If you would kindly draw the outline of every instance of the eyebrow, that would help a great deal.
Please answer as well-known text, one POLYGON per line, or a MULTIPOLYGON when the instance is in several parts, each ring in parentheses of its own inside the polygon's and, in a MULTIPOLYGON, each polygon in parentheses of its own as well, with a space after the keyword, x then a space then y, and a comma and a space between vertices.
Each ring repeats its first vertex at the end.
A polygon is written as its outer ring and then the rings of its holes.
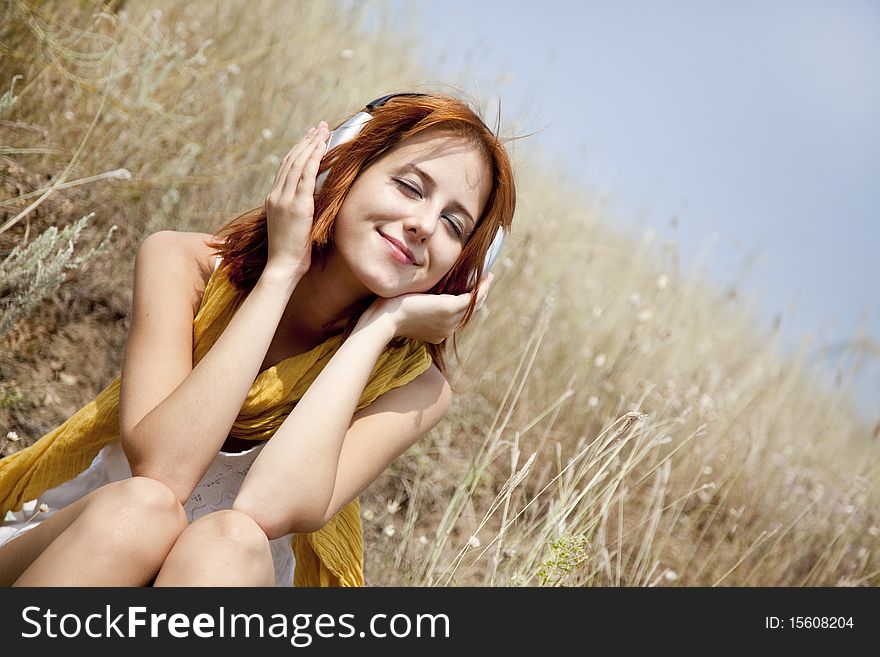
MULTIPOLYGON (((410 162, 405 164, 403 168, 413 171, 422 178, 432 189, 437 187, 436 181, 426 172, 413 162, 410 162)), ((453 201, 450 205, 453 209, 458 211, 464 215, 470 221, 472 228, 477 224, 473 217, 465 207, 458 201, 453 201)))

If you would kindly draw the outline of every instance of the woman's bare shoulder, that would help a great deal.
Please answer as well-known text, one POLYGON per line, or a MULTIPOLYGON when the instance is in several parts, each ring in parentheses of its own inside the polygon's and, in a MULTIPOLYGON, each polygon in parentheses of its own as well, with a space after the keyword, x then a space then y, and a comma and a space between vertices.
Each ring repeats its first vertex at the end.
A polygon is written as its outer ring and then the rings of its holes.
MULTIPOLYGON (((192 287, 194 313, 198 309, 205 289, 219 257, 215 255, 215 249, 208 244, 216 239, 215 235, 208 233, 189 232, 166 230, 161 231, 162 247, 174 250, 185 264, 185 273, 187 281, 192 287)), ((150 238, 159 237, 158 233, 150 238)))

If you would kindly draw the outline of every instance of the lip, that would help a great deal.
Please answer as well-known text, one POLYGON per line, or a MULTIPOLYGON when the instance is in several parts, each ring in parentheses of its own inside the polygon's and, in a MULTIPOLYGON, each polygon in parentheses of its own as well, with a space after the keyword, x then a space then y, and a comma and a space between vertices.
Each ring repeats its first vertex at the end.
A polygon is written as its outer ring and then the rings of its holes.
POLYGON ((413 265, 418 266, 412 253, 406 246, 399 241, 379 231, 377 232, 391 245, 396 252, 406 258, 409 263, 413 265))

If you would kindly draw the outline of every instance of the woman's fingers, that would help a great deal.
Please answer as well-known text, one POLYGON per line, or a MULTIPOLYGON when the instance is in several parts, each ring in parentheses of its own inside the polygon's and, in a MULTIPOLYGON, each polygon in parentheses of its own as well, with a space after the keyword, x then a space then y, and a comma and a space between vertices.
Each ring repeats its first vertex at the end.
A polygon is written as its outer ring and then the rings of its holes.
POLYGON ((276 187, 276 193, 281 197, 286 196, 290 191, 288 187, 288 182, 293 176, 295 181, 299 174, 293 175, 294 171, 298 164, 302 162, 304 157, 308 157, 319 142, 321 131, 320 125, 315 130, 302 146, 295 151, 290 153, 285 168, 282 172, 276 187))
MULTIPOLYGON (((490 272, 485 275, 482 279, 482 283, 479 288, 475 305, 475 310, 480 310, 485 300, 495 276, 490 272)), ((456 299, 455 303, 457 307, 456 312, 463 318, 465 312, 475 292, 474 290, 457 295, 452 296, 456 299)))
POLYGON ((313 145, 318 137, 318 133, 322 126, 328 125, 322 121, 307 132, 300 141, 295 144, 282 160, 273 183, 273 190, 282 185, 294 163, 304 150, 310 150, 311 145, 313 145))
POLYGON ((318 129, 308 144, 296 156, 287 172, 285 179, 282 181, 280 193, 282 198, 293 197, 299 187, 301 178, 303 177, 305 165, 312 158, 317 157, 319 162, 326 149, 326 140, 329 133, 322 124, 318 129))
POLYGON ((278 186, 279 182, 283 181, 291 164, 300 151, 304 149, 311 141, 317 130, 318 126, 314 126, 304 135, 302 139, 293 146, 284 157, 281 162, 277 171, 273 184, 273 189, 278 186))
MULTIPOLYGON (((492 282, 495 278, 495 275, 491 272, 483 276, 483 283, 477 293, 477 300, 474 306, 474 310, 478 310, 483 307, 483 303, 486 301, 486 297, 489 293, 489 288, 492 287, 492 282)), ((464 304, 465 309, 471 301, 471 297, 475 294, 473 290, 460 295, 459 296, 464 304)), ((462 311, 462 316, 464 315, 464 311, 462 311)))
POLYGON ((325 138, 320 140, 317 146, 306 160, 299 178, 295 193, 295 200, 312 202, 314 196, 317 176, 321 161, 327 149, 326 138, 325 134, 325 138))
MULTIPOLYGON (((483 283, 477 293, 477 297, 474 309, 480 312, 495 276, 491 273, 487 273, 483 278, 483 283)), ((456 327, 460 327, 460 324, 463 319, 474 292, 472 291, 458 295, 458 302, 461 308, 456 312, 457 320, 456 327)))
POLYGON ((484 284, 480 286, 480 289, 477 296, 477 300, 475 306, 475 310, 480 310, 485 300, 495 275, 490 272, 486 275, 484 284))

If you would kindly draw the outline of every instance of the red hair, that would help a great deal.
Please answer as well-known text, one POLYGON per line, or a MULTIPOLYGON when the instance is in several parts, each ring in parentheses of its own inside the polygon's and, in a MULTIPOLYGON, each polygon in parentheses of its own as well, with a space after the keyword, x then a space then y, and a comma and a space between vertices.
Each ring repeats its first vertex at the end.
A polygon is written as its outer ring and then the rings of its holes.
MULTIPOLYGON (((336 218, 350 188, 359 174, 397 143, 432 128, 439 128, 461 137, 480 151, 490 166, 492 186, 486 205, 458 259, 451 269, 428 293, 441 294, 460 294, 467 291, 467 281, 473 272, 478 282, 459 328, 466 326, 472 317, 483 272, 484 257, 499 227, 509 233, 515 209, 516 195, 512 166, 501 141, 466 103, 452 96, 437 94, 415 96, 398 96, 371 111, 372 119, 366 122, 357 137, 332 149, 323 159, 318 173, 330 169, 322 188, 315 196, 315 216, 311 233, 313 262, 333 246, 333 230, 336 218)), ((241 213, 216 232, 217 240, 210 244, 222 257, 230 280, 241 291, 250 292, 264 269, 268 255, 265 206, 241 213)), ((433 361, 440 371, 446 374, 444 355, 446 340, 438 344, 425 343, 433 361)), ((345 330, 345 338, 353 330, 361 314, 376 298, 366 298, 351 315, 345 330)))

